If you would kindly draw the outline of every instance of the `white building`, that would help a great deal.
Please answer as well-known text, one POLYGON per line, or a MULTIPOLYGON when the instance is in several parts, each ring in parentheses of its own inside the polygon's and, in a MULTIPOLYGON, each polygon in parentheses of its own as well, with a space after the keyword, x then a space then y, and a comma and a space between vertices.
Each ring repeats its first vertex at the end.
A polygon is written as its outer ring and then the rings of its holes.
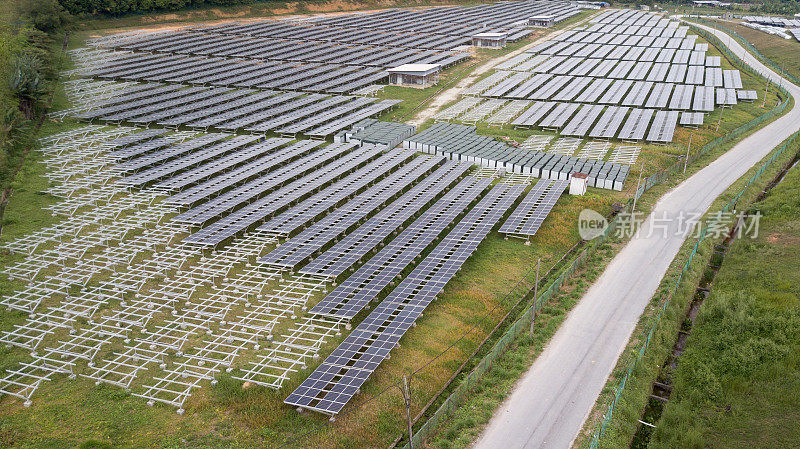
POLYGON ((551 15, 536 15, 538 16, 533 16, 529 18, 528 22, 529 26, 544 27, 549 27, 553 25, 556 19, 551 15))
POLYGON ((472 45, 476 47, 497 48, 502 48, 506 46, 508 34, 500 32, 486 32, 482 33, 479 33, 472 36, 472 45))
POLYGON ((438 64, 405 64, 388 70, 389 76, 389 83, 393 85, 401 85, 421 87, 426 87, 438 83, 441 66, 438 64))

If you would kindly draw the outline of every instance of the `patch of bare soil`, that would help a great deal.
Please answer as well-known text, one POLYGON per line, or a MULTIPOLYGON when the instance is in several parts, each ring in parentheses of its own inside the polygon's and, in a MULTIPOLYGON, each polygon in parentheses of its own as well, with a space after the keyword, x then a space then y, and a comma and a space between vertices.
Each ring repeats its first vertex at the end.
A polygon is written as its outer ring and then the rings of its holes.
POLYGON ((787 246, 800 246, 800 237, 791 235, 787 235, 780 233, 774 233, 767 236, 767 241, 772 244, 787 246))

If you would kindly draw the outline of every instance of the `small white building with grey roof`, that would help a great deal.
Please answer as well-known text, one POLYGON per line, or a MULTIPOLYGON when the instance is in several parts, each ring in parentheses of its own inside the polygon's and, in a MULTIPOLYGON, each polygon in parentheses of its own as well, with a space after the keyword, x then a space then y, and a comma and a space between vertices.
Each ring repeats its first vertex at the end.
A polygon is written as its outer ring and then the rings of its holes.
POLYGON ((472 45, 476 47, 493 48, 504 48, 507 42, 508 34, 503 32, 482 32, 472 36, 472 45))
POLYGON ((426 87, 438 83, 441 66, 438 64, 404 64, 394 68, 388 69, 389 77, 389 84, 398 85, 420 87, 426 87))

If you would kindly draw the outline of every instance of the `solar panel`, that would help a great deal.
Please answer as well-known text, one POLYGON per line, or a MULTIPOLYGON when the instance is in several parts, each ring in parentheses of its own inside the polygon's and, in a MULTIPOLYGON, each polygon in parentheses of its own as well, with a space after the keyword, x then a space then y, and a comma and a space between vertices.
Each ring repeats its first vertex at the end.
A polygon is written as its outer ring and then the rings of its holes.
POLYGON ((540 121, 539 126, 543 128, 553 128, 557 129, 563 127, 572 115, 577 111, 580 106, 579 104, 571 103, 558 103, 554 110, 540 121))
POLYGON ((692 104, 692 98, 695 91, 695 86, 682 84, 676 84, 674 90, 674 92, 670 101, 669 108, 683 110, 690 109, 692 104))
POLYGON ((626 140, 639 140, 643 139, 649 126, 650 120, 654 112, 652 109, 640 109, 636 108, 631 110, 631 112, 628 118, 618 136, 619 139, 626 140))
POLYGON ((541 118, 545 116, 545 115, 558 104, 555 102, 547 102, 539 101, 534 103, 526 110, 514 120, 512 121, 512 125, 517 126, 529 127, 530 126, 535 126, 541 118))
POLYGON ((470 168, 471 164, 464 162, 448 161, 427 178, 398 198, 326 251, 301 269, 299 273, 336 277, 342 274, 365 256, 411 218, 427 204, 431 202, 470 168))
POLYGON ((737 91, 737 97, 739 100, 750 101, 757 100, 758 96, 757 97, 757 92, 753 90, 741 90, 737 91))
POLYGON ((549 214, 558 199, 568 186, 570 181, 561 180, 540 179, 532 188, 520 204, 503 224, 500 228, 499 232, 504 234, 529 237, 535 235, 543 222, 549 214))
POLYGON ((714 110, 715 106, 715 91, 714 87, 702 86, 696 86, 692 109, 695 111, 710 112, 714 110))
POLYGON ((489 179, 482 178, 467 177, 435 203, 380 251, 332 291, 321 301, 309 311, 309 313, 340 318, 351 318, 356 316, 368 303, 374 299, 410 264, 424 251, 449 224, 492 183, 489 179))
POLYGON ((602 112, 605 106, 599 105, 584 105, 571 121, 565 125, 559 134, 570 136, 585 136, 596 119, 602 112))
POLYGON ((705 114, 701 112, 682 112, 680 119, 680 125, 685 126, 699 126, 703 124, 704 120, 705 114))
POLYGON ((284 403, 330 414, 338 414, 422 313, 455 274, 524 189, 524 185, 500 183, 491 190, 454 228, 442 241, 391 293, 330 355, 306 380, 285 399, 284 403))
POLYGON ((716 104, 726 106, 732 106, 737 104, 737 93, 735 89, 730 89, 719 87, 716 90, 716 104))
POLYGON ((284 149, 280 154, 259 158, 220 177, 216 177, 198 184, 166 199, 166 203, 184 206, 192 206, 205 201, 209 198, 217 196, 226 191, 253 181, 255 183, 249 184, 248 191, 264 186, 264 191, 268 191, 281 183, 296 178, 298 174, 315 168, 332 160, 354 147, 354 145, 339 145, 329 146, 312 154, 307 154, 324 143, 304 140, 296 143, 284 149), (264 173, 274 170, 268 177, 264 177, 264 173))
POLYGON ((655 108, 662 109, 667 107, 672 90, 674 86, 672 83, 655 83, 652 91, 645 102, 644 106, 648 108, 655 108))
MULTIPOLYGON (((360 194, 351 199, 345 204, 285 242, 260 259, 260 263, 292 268, 307 260, 315 252, 353 227, 377 208, 388 201, 409 185, 443 161, 442 157, 419 156, 411 162, 403 166, 360 194)), ((289 229, 285 226, 280 226, 277 231, 286 235, 289 229)), ((268 222, 261 229, 274 232, 268 222)), ((313 198, 308 200, 315 206, 321 204, 313 198)), ((330 204, 334 198, 328 197, 329 201, 325 205, 330 204)))
POLYGON ((679 114, 677 111, 660 111, 655 114, 655 117, 649 133, 646 140, 652 142, 662 142, 664 143, 671 142, 673 137, 679 114))
POLYGON ((594 138, 609 139, 615 137, 619 128, 628 112, 629 108, 627 107, 617 107, 613 106, 608 108, 600 118, 596 126, 592 130, 589 136, 594 138))
POLYGON ((740 89, 743 87, 740 72, 737 70, 723 70, 723 83, 725 88, 731 89, 740 89))

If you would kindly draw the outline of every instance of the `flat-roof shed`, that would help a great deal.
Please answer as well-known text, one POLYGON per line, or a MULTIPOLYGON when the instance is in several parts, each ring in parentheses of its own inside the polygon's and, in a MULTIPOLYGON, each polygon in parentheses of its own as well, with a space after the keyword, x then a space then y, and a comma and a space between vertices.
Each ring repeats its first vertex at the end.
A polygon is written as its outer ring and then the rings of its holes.
POLYGON ((472 45, 476 47, 501 48, 505 46, 507 42, 508 34, 501 32, 482 32, 484 33, 479 33, 472 36, 472 45))
POLYGON ((394 85, 429 86, 437 83, 439 79, 439 74, 442 67, 438 64, 404 64, 394 68, 388 69, 389 77, 389 83, 394 85))
POLYGON ((528 22, 529 26, 548 27, 552 26, 555 22, 554 16, 550 15, 537 15, 529 18, 528 22))

